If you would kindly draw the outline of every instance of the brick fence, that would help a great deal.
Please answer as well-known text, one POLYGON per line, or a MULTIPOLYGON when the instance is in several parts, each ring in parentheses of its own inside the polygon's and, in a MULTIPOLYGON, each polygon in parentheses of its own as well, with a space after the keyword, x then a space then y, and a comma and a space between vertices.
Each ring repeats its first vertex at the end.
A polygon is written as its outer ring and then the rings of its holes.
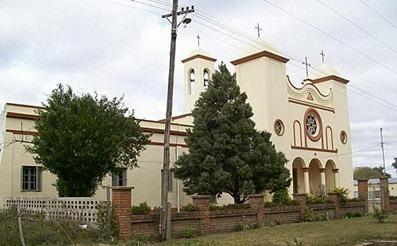
MULTIPOLYGON (((192 196, 192 202, 197 211, 187 212, 180 212, 172 211, 171 218, 171 233, 173 238, 181 237, 184 231, 189 231, 199 235, 228 232, 232 232, 243 226, 270 225, 301 222, 306 209, 313 210, 317 220, 326 219, 337 219, 342 218, 349 214, 364 214, 368 213, 368 182, 361 179, 358 183, 359 201, 352 201, 342 204, 339 200, 337 193, 329 193, 329 203, 321 204, 307 204, 307 198, 306 194, 294 194, 295 205, 270 207, 265 207, 264 200, 264 196, 260 194, 250 196, 248 202, 249 206, 239 209, 228 209, 226 208, 214 210, 211 209, 211 196, 192 196)), ((152 211, 148 214, 138 215, 132 215, 131 208, 132 188, 124 187, 116 187, 112 189, 112 202, 119 227, 119 235, 121 239, 130 238, 135 238, 139 236, 146 236, 154 240, 159 238, 159 211, 152 211)), ((381 208, 386 211, 397 211, 397 200, 389 200, 388 179, 381 179, 381 208)))

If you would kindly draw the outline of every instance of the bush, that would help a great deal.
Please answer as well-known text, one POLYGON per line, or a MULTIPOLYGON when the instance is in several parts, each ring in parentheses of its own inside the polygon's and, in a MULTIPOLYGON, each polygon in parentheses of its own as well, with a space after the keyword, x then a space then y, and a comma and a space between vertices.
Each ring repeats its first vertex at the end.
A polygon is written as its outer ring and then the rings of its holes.
POLYGON ((238 223, 237 225, 236 223, 235 230, 236 231, 246 231, 250 229, 250 226, 248 224, 244 223, 238 223))
POLYGON ((373 217, 380 223, 384 223, 388 216, 388 214, 384 211, 380 209, 376 208, 374 208, 373 217))
POLYGON ((305 222, 311 222, 316 220, 316 216, 315 211, 311 208, 306 207, 304 211, 303 220, 305 222))
POLYGON ((98 206, 97 220, 98 232, 98 237, 102 239, 103 240, 115 241, 117 239, 118 233, 118 227, 114 213, 112 208, 110 208, 110 214, 108 215, 107 207, 105 201, 98 206))
POLYGON ((150 206, 145 202, 144 202, 142 203, 141 203, 137 206, 132 206, 131 211, 133 212, 131 213, 137 215, 142 214, 148 214, 151 210, 150 206))
POLYGON ((188 229, 183 229, 181 233, 181 236, 185 238, 192 238, 196 237, 196 234, 194 230, 190 228, 186 228, 188 229))
POLYGON ((224 210, 241 209, 246 209, 251 208, 251 205, 249 204, 227 204, 229 205, 218 206, 214 205, 210 206, 210 210, 213 211, 220 210, 224 210))
POLYGON ((348 218, 355 218, 363 216, 362 215, 362 214, 355 212, 357 213, 349 212, 343 217, 348 218))
POLYGON ((269 202, 265 202, 264 205, 265 208, 277 207, 282 206, 288 206, 299 205, 299 203, 295 200, 291 199, 288 203, 281 204, 279 203, 269 202))
POLYGON ((309 196, 308 198, 307 196, 306 204, 310 205, 319 204, 324 204, 329 203, 331 202, 328 197, 320 196, 309 196))
POLYGON ((181 207, 181 211, 185 212, 189 212, 198 211, 199 209, 198 207, 194 205, 189 203, 190 204, 187 204, 181 207))
POLYGON ((349 190, 345 188, 339 187, 340 188, 336 188, 332 191, 337 194, 339 199, 340 204, 343 205, 347 203, 349 198, 348 197, 349 190))
POLYGON ((286 188, 283 189, 274 193, 272 198, 272 202, 276 204, 279 204, 286 205, 290 204, 292 200, 290 196, 289 197, 288 189, 286 188))
POLYGON ((389 200, 397 200, 397 196, 389 196, 389 200))
POLYGON ((361 201, 357 198, 349 198, 348 197, 347 202, 358 202, 361 201))

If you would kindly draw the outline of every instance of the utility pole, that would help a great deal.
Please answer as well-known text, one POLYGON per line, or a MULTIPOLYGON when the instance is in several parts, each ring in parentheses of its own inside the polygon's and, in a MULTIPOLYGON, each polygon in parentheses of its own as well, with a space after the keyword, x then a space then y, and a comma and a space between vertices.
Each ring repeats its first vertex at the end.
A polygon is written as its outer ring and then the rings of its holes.
POLYGON ((386 171, 385 158, 384 145, 383 136, 383 128, 380 128, 380 130, 381 144, 380 142, 381 146, 382 153, 383 163, 384 172, 386 175, 386 171))
POLYGON ((190 10, 188 6, 186 9, 182 8, 181 11, 178 11, 178 0, 173 0, 173 4, 172 11, 170 14, 163 15, 162 18, 166 18, 171 24, 171 36, 170 51, 169 70, 168 83, 167 100, 166 113, 164 137, 164 149, 163 164, 162 177, 161 200, 160 227, 161 240, 165 240, 170 239, 171 225, 170 226, 171 220, 170 218, 171 214, 171 207, 168 201, 168 195, 169 187, 168 187, 170 176, 169 178, 170 160, 170 132, 172 112, 174 77, 175 58, 176 48, 177 30, 178 26, 182 23, 187 24, 191 22, 191 19, 186 17, 188 13, 194 12, 194 6, 190 10), (182 20, 179 24, 177 18, 180 15, 184 15, 182 20), (172 17, 170 22, 169 17, 172 17))

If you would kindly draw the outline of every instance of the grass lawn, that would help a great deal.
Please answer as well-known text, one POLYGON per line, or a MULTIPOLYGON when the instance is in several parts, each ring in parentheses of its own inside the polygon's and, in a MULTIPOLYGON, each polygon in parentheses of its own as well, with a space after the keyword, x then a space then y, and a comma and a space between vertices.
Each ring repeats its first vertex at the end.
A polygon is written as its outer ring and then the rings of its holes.
POLYGON ((397 215, 390 215, 386 222, 382 224, 375 221, 375 219, 371 216, 339 220, 289 224, 270 227, 263 227, 258 229, 233 233, 209 235, 192 239, 186 239, 172 240, 159 245, 350 245, 368 240, 380 239, 397 240, 397 215))

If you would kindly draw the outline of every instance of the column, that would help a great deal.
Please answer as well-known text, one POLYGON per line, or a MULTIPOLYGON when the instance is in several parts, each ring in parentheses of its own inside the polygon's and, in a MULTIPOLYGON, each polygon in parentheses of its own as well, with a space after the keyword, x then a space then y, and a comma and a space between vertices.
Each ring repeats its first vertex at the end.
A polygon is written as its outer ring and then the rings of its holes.
POLYGON ((326 186, 326 181, 325 168, 320 168, 320 184, 322 188, 325 188, 326 186))
POLYGON ((338 188, 339 186, 339 169, 333 169, 334 175, 334 182, 335 188, 338 188))
POLYGON ((389 201, 389 190, 388 177, 384 176, 383 175, 380 179, 380 183, 381 199, 381 208, 386 211, 389 211, 390 206, 389 201))
POLYGON ((311 193, 310 192, 309 177, 309 168, 302 168, 302 169, 304 173, 304 188, 305 186, 304 192, 307 194, 311 193))
POLYGON ((367 213, 369 212, 368 205, 368 181, 366 180, 358 180, 358 197, 360 201, 364 202, 365 206, 365 212, 367 213))
POLYGON ((258 209, 257 210, 257 223, 258 225, 262 225, 264 221, 264 209, 265 211, 264 204, 264 195, 262 194, 254 194, 249 196, 249 200, 248 201, 252 208, 258 209))
POLYGON ((131 235, 131 192, 134 187, 112 187, 112 204, 114 212, 117 222, 119 230, 119 239, 128 239, 131 235))
POLYGON ((209 233, 210 222, 210 218, 209 216, 210 210, 211 196, 207 195, 194 195, 196 196, 192 196, 193 204, 193 205, 198 207, 200 214, 200 219, 201 225, 200 230, 201 228, 200 235, 204 235, 209 233))

